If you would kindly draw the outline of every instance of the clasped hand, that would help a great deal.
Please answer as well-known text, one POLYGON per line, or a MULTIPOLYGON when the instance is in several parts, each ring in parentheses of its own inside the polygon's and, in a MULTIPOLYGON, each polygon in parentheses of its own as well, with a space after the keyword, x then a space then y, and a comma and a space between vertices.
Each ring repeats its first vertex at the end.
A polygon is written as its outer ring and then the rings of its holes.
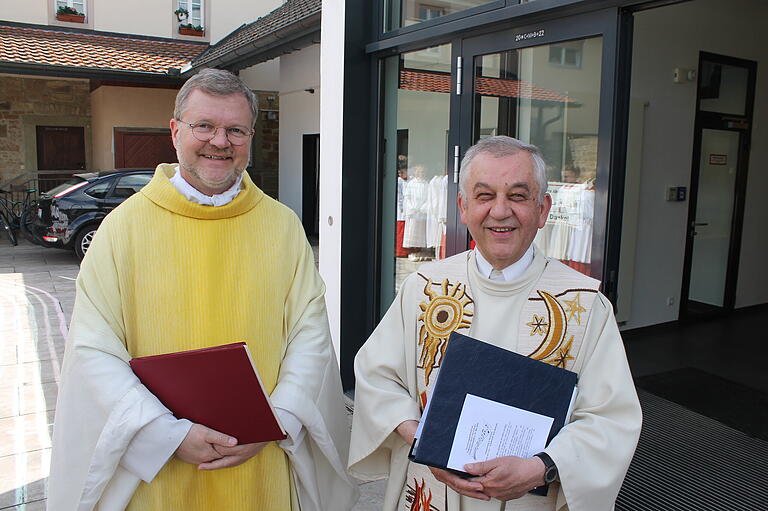
POLYGON ((184 462, 197 465, 199 470, 212 470, 237 466, 254 456, 268 443, 266 442, 238 445, 235 438, 199 424, 193 424, 185 438, 177 449, 175 455, 184 462))
MULTIPOLYGON (((443 482, 459 494, 487 501, 493 498, 504 501, 520 498, 535 487, 544 484, 544 464, 539 457, 525 458, 510 456, 497 458, 482 462, 465 465, 464 471, 476 477, 465 478, 453 473, 432 467, 429 468, 437 480, 443 482)), ((419 422, 412 420, 402 422, 397 428, 397 432, 407 443, 411 444, 419 422)))

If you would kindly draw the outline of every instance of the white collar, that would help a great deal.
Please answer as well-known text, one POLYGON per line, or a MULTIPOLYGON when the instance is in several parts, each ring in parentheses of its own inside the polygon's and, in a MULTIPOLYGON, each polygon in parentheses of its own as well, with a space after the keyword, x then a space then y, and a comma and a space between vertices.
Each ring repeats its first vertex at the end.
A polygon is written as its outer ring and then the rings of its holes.
MULTIPOLYGON (((517 261, 501 270, 504 280, 508 282, 519 278, 528 269, 534 258, 533 247, 532 243, 522 257, 517 261)), ((475 249, 475 259, 478 270, 483 277, 489 278, 494 268, 484 257, 477 246, 475 249)))
POLYGON ((192 186, 182 175, 177 164, 175 175, 169 180, 174 186, 185 198, 191 202, 215 207, 224 205, 229 203, 239 194, 241 185, 243 178, 243 174, 241 173, 234 184, 224 192, 210 196, 204 194, 192 186))

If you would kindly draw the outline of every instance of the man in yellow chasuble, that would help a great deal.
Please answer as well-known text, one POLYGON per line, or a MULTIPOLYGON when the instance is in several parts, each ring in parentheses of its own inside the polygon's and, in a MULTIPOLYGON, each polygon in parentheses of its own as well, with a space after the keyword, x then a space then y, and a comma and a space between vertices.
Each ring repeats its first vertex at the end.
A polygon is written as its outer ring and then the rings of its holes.
POLYGON ((85 257, 77 281, 77 294, 63 365, 54 428, 48 508, 57 511, 81 510, 294 511, 348 510, 355 503, 357 491, 344 470, 348 447, 346 416, 338 370, 327 321, 322 282, 301 225, 294 213, 259 190, 245 173, 257 110, 254 95, 234 74, 206 69, 190 79, 178 92, 171 132, 179 163, 159 165, 151 182, 106 217, 85 257), (257 369, 289 437, 284 441, 241 445, 225 434, 175 417, 137 379, 128 366, 130 358, 225 344, 244 340, 249 346, 257 369))
POLYGON ((365 480, 389 477, 384 499, 384 511, 470 511, 531 510, 611 511, 639 438, 641 411, 610 302, 598 291, 599 282, 543 255, 532 241, 545 224, 553 201, 547 192, 546 167, 539 149, 506 136, 485 138, 467 151, 461 165, 458 204, 461 216, 478 248, 421 267, 404 281, 399 293, 384 318, 355 357, 355 409, 349 459, 350 473, 365 480), (543 451, 529 458, 506 456, 463 466, 470 478, 409 462, 407 456, 420 416, 430 397, 450 335, 453 330, 579 374, 579 390, 570 420, 543 451), (547 483, 546 496, 528 492, 547 483))

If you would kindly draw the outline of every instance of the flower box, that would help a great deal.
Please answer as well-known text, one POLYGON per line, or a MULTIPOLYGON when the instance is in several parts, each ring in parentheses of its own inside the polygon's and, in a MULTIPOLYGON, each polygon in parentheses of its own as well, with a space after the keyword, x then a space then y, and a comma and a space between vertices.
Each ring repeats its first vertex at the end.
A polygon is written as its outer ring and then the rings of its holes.
POLYGON ((205 35, 205 31, 203 30, 198 30, 193 28, 183 27, 179 26, 178 30, 181 35, 196 36, 200 37, 205 35))
POLYGON ((60 21, 70 22, 75 23, 85 23, 85 14, 70 14, 56 13, 56 19, 60 21))

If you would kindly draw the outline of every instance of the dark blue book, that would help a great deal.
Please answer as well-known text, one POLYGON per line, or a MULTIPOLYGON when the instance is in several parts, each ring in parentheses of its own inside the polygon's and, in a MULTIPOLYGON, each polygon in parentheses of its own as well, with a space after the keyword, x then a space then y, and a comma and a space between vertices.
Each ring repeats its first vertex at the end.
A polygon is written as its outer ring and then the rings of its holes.
POLYGON ((464 472, 447 467, 458 423, 467 394, 493 401, 552 418, 553 422, 546 441, 547 445, 566 423, 575 394, 577 377, 575 373, 454 332, 450 336, 433 391, 421 420, 420 430, 409 455, 412 461, 469 476, 464 472))

